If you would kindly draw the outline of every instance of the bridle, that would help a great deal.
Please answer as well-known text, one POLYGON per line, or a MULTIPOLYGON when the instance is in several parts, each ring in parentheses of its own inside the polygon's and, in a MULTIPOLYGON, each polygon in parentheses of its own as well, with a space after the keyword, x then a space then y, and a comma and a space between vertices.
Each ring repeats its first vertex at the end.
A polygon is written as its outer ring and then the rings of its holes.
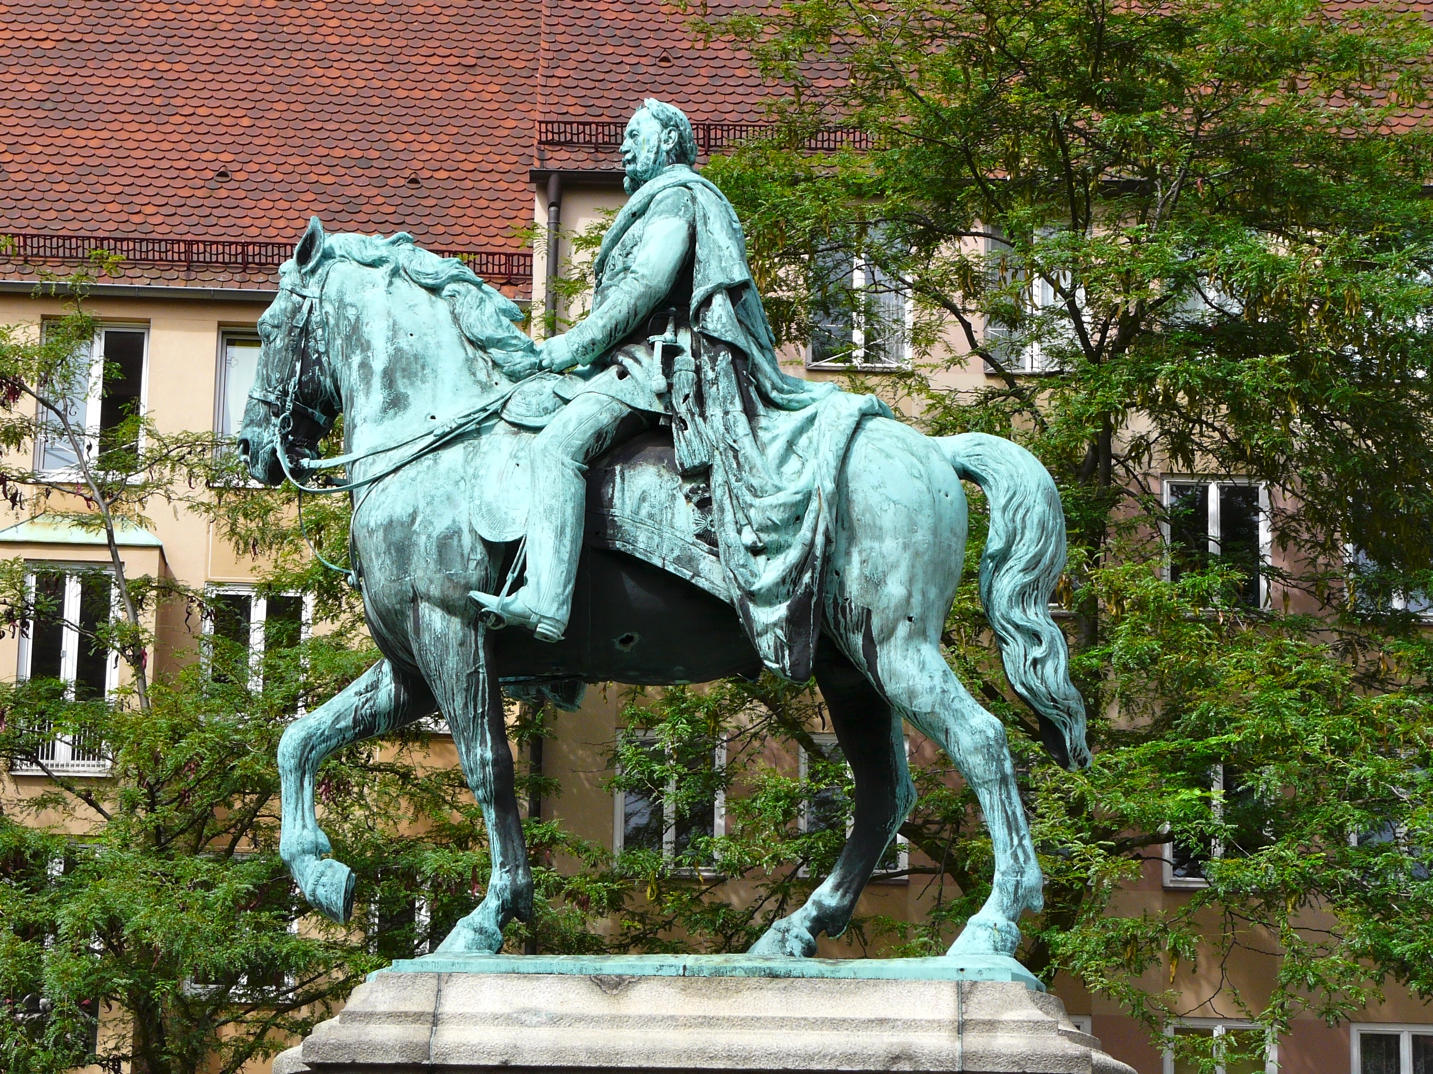
POLYGON ((290 447, 313 454, 320 440, 331 431, 335 420, 302 400, 304 388, 316 382, 327 366, 328 352, 326 328, 319 306, 331 263, 310 288, 297 286, 290 280, 280 280, 280 290, 303 299, 298 313, 292 318, 285 339, 285 350, 294 351, 291 375, 286 385, 275 393, 268 385, 254 385, 249 397, 267 405, 276 422, 276 450, 286 477, 297 485, 290 461, 290 447))
POLYGON ((467 434, 484 420, 496 414, 521 382, 499 391, 475 407, 418 434, 372 450, 326 458, 290 459, 289 446, 315 453, 319 441, 331 431, 335 420, 301 400, 303 387, 315 383, 329 360, 327 336, 320 302, 332 263, 328 264, 314 286, 306 288, 282 281, 279 288, 304 300, 288 332, 286 347, 297 337, 299 350, 293 361, 293 372, 285 388, 277 394, 256 385, 249 396, 266 404, 277 420, 276 451, 286 479, 302 492, 321 495, 347 492, 368 486, 404 468, 413 461, 467 434), (334 470, 417 444, 415 449, 369 477, 317 486, 304 485, 303 479, 317 473, 334 470))

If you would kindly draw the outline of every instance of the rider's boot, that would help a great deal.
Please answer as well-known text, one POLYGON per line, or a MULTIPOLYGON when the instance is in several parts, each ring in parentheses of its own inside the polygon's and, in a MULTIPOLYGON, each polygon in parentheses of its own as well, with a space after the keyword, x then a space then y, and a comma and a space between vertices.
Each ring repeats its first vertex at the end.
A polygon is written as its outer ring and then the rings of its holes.
POLYGON ((484 609, 495 627, 515 623, 531 628, 539 641, 560 642, 568 621, 581 544, 585 511, 585 466, 565 457, 554 465, 543 468, 532 490, 526 551, 526 583, 517 591, 504 597, 473 590, 469 596, 484 609))

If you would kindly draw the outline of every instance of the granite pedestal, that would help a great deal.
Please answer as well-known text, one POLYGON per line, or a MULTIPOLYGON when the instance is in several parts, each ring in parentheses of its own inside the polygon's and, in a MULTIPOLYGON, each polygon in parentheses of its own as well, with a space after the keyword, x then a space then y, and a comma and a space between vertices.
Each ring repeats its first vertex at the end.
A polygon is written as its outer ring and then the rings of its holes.
POLYGON ((1135 1074, 1100 1050, 1098 1040, 1074 1028, 1058 999, 1045 993, 1019 965, 1008 959, 798 960, 727 956, 568 958, 431 956, 371 975, 337 1018, 321 1023, 302 1045, 277 1057, 273 1074, 395 1074, 541 1071, 562 1074, 741 1072, 922 1071, 982 1074, 1135 1074))

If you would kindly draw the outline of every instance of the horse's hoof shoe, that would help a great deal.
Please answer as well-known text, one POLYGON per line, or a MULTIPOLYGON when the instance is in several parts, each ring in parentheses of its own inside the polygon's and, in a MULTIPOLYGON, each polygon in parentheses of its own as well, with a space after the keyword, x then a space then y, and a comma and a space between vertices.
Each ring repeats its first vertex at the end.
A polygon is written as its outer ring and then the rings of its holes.
POLYGON ((949 949, 947 955, 998 955, 1013 956, 1019 945, 1020 933, 1019 926, 1013 923, 974 916, 967 921, 965 928, 949 949))
POLYGON ((355 877, 350 868, 338 860, 330 858, 321 861, 314 870, 306 895, 310 903, 331 919, 341 924, 346 923, 351 917, 354 899, 355 877))
POLYGON ((813 956, 817 948, 816 940, 807 929, 785 922, 778 922, 769 928, 767 932, 746 952, 750 955, 763 956, 793 957, 800 958, 813 956))

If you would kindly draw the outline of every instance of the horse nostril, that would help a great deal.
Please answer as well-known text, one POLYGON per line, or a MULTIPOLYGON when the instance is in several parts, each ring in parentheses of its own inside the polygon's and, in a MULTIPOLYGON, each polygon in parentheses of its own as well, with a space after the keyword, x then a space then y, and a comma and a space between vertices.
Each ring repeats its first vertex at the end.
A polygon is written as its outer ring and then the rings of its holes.
POLYGON ((248 438, 240 438, 237 442, 237 450, 240 458, 246 461, 249 459, 250 451, 250 443, 248 438))

